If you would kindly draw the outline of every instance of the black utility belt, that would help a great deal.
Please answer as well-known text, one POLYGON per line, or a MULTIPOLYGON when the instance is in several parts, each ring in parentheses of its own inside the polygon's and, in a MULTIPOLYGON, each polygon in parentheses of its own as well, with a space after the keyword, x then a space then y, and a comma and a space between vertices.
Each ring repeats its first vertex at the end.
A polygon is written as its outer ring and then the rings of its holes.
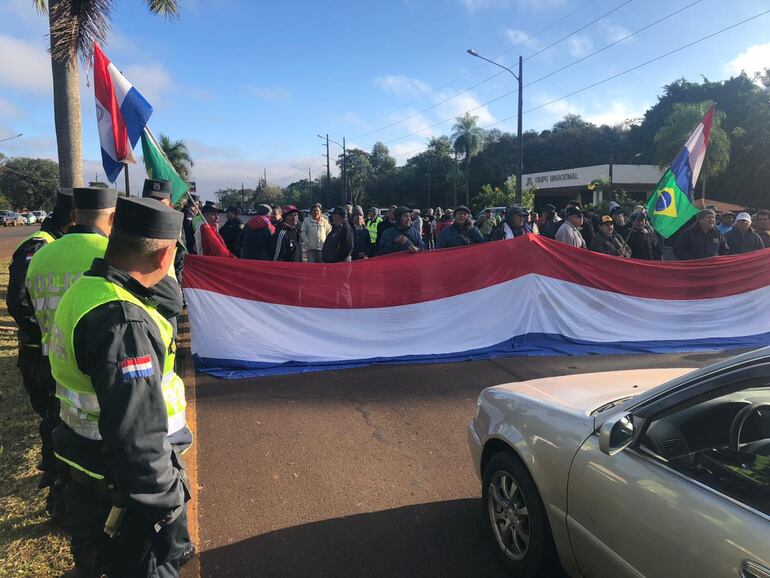
POLYGON ((117 490, 114 484, 106 479, 97 479, 72 466, 67 464, 65 467, 67 480, 90 489, 106 498, 107 498, 117 490))

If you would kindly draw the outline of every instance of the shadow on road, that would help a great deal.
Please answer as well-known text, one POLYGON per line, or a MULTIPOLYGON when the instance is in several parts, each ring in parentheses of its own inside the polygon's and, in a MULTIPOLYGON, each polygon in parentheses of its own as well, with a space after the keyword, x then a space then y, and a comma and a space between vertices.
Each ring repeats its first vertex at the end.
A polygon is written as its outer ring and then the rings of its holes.
POLYGON ((295 577, 405 577, 409 576, 453 578, 484 577, 494 578, 506 575, 496 558, 487 535, 479 499, 461 499, 412 506, 316 522, 272 532, 229 545, 203 552, 201 556, 202 576, 226 576, 295 577))

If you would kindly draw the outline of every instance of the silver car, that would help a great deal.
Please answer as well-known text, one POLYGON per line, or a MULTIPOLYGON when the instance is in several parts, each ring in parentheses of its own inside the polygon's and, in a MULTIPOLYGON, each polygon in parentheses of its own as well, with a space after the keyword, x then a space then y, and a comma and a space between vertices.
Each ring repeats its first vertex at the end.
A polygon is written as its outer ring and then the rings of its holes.
POLYGON ((699 369, 656 369, 597 373, 534 380, 487 388, 479 396, 477 413, 468 430, 470 451, 482 484, 482 501, 491 536, 500 559, 514 576, 529 577, 559 575, 616 578, 629 577, 770 578, 770 347, 699 369))

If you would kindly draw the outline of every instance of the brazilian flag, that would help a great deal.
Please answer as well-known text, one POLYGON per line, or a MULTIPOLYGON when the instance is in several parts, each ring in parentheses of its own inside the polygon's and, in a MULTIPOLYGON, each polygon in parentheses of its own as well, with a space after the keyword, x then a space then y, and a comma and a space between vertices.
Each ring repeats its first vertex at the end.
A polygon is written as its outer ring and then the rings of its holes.
POLYGON ((665 238, 670 237, 698 213, 698 209, 692 205, 687 196, 677 184, 675 176, 670 168, 662 176, 646 207, 652 227, 665 238))

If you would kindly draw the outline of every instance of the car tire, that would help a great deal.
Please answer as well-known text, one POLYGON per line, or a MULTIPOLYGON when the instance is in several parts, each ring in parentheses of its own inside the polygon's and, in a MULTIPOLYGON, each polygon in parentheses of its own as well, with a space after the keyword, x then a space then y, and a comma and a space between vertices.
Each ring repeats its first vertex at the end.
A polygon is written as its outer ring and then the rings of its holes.
POLYGON ((510 452, 499 452, 491 458, 484 469, 482 481, 482 505, 492 543, 500 560, 512 576, 519 578, 543 578, 565 576, 561 568, 544 506, 534 482, 526 467, 519 458, 510 452), (501 505, 501 500, 509 505, 507 509, 501 505), (507 496, 502 488, 509 487, 507 496))

